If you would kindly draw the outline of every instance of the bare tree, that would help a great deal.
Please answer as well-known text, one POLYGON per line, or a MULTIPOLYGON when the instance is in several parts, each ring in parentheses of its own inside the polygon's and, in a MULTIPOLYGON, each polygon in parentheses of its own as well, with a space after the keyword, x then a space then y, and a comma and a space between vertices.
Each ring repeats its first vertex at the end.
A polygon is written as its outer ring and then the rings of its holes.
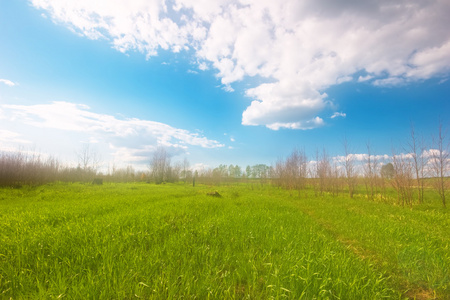
POLYGON ((82 148, 81 148, 79 152, 77 152, 78 162, 82 169, 86 171, 91 170, 96 171, 100 165, 101 159, 97 152, 93 149, 91 148, 90 144, 84 144, 82 148))
POLYGON ((404 204, 412 205, 413 185, 413 175, 414 171, 413 165, 409 155, 401 154, 397 154, 393 149, 393 162, 394 172, 393 185, 397 192, 397 200, 398 204, 403 206, 404 204))
POLYGON ((151 176, 155 182, 155 183, 159 184, 163 182, 168 180, 168 175, 170 175, 171 170, 170 161, 170 157, 168 153, 164 147, 159 146, 154 152, 150 162, 150 168, 151 176))
POLYGON ((345 154, 344 162, 344 166, 346 179, 350 198, 353 198, 354 191, 356 183, 355 176, 355 162, 354 157, 349 148, 349 145, 347 140, 345 136, 343 141, 344 151, 344 156, 345 154))
POLYGON ((314 194, 317 198, 319 190, 320 189, 319 185, 320 162, 319 164, 320 159, 319 152, 318 148, 316 148, 315 155, 315 161, 310 163, 311 164, 309 170, 310 175, 311 179, 311 183, 313 187, 314 193, 314 194))
POLYGON ((380 178, 381 200, 387 199, 388 195, 386 187, 386 183, 391 181, 394 176, 395 173, 393 164, 390 162, 386 163, 383 163, 383 164, 380 169, 380 178))
POLYGON ((176 162, 173 166, 171 165, 170 164, 168 169, 167 176, 167 181, 170 182, 178 182, 180 179, 180 175, 183 169, 183 165, 182 162, 176 162))
POLYGON ((434 149, 430 150, 431 154, 431 170, 434 177, 435 177, 433 181, 435 188, 438 193, 440 197, 444 207, 446 207, 446 193, 447 189, 446 182, 446 176, 449 171, 450 163, 450 155, 449 151, 450 149, 450 145, 447 136, 447 130, 443 131, 442 124, 440 121, 438 136, 433 138, 434 149))
POLYGON ((413 165, 417 187, 417 195, 419 203, 423 203, 424 191, 424 167, 426 162, 425 160, 425 156, 423 155, 425 150, 424 146, 423 139, 419 140, 417 138, 413 124, 411 124, 411 129, 410 138, 408 142, 406 151, 410 153, 412 157, 413 165))
POLYGON ((334 159, 333 165, 331 166, 329 178, 330 182, 330 186, 331 190, 333 196, 338 196, 341 189, 341 177, 342 173, 340 169, 340 165, 339 167, 337 163, 334 159))
POLYGON ((374 155, 372 155, 370 142, 367 142, 366 147, 367 145, 367 156, 364 167, 364 179, 366 190, 367 196, 370 200, 374 200, 374 197, 377 191, 376 190, 377 186, 376 185, 378 177, 377 173, 378 163, 377 157, 374 155))
POLYGON ((117 168, 114 164, 112 170, 112 171, 107 178, 110 180, 117 182, 127 182, 134 181, 136 178, 136 172, 131 164, 123 168, 117 168))
POLYGON ((101 162, 101 158, 95 150, 91 148, 90 144, 84 144, 81 149, 77 153, 78 165, 81 170, 81 180, 91 180, 96 174, 101 162))
POLYGON ((330 181, 332 170, 331 172, 331 168, 330 159, 324 147, 321 158, 320 159, 317 163, 317 174, 319 181, 319 188, 321 196, 324 192, 326 192, 330 191, 330 181))
POLYGON ((284 171, 285 181, 286 179, 288 188, 293 189, 302 189, 306 186, 307 168, 307 158, 305 152, 302 150, 294 149, 292 153, 288 157, 285 162, 284 171))
POLYGON ((299 164, 298 162, 299 171, 300 185, 299 187, 303 189, 306 187, 306 180, 308 176, 308 158, 303 148, 298 154, 299 156, 299 164))
POLYGON ((283 160, 284 159, 279 158, 276 162, 274 167, 272 177, 277 180, 276 181, 278 185, 278 186, 282 186, 286 187, 286 179, 285 164, 283 160))
POLYGON ((181 176, 184 180, 184 182, 185 184, 188 178, 189 180, 192 176, 192 172, 188 169, 190 168, 190 164, 187 158, 185 157, 182 164, 182 169, 181 176))

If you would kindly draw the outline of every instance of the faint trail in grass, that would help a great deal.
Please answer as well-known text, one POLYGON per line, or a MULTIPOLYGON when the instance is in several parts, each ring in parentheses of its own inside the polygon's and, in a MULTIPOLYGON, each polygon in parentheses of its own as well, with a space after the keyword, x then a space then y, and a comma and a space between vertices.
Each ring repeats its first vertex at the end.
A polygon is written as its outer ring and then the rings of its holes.
MULTIPOLYGON (((403 291, 403 295, 410 299, 446 299, 450 298, 445 287, 438 290, 432 288, 427 283, 408 280, 408 278, 404 276, 405 272, 398 264, 389 259, 389 257, 377 251, 376 247, 367 247, 363 240, 359 240, 353 236, 349 234, 350 230, 344 230, 341 225, 350 221, 345 219, 346 216, 339 214, 338 210, 343 208, 351 211, 354 215, 363 218, 368 218, 364 210, 360 207, 355 208, 345 204, 341 207, 332 203, 323 203, 323 200, 315 199, 317 205, 310 205, 300 201, 295 202, 297 208, 308 215, 328 233, 356 255, 362 260, 370 261, 376 269, 387 274, 392 285, 399 287, 403 291), (331 206, 335 213, 331 214, 331 208, 325 208, 326 205, 331 206)), ((370 235, 370 231, 364 233, 370 235)), ((381 239, 380 244, 385 243, 381 239)), ((438 231, 436 235, 441 235, 438 231)), ((448 277, 448 271, 445 271, 448 277)), ((358 227, 358 224, 353 225, 358 227)))

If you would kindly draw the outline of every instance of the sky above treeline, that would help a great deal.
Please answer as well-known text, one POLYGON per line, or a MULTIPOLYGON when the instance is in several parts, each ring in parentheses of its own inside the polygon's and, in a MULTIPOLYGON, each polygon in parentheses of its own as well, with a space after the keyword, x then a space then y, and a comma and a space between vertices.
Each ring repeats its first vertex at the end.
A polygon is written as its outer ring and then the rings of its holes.
POLYGON ((187 158, 192 165, 213 167, 222 164, 252 165, 262 163, 269 165, 286 156, 295 148, 303 149, 312 160, 317 149, 325 148, 331 156, 343 155, 343 140, 347 139, 352 153, 365 153, 368 142, 373 154, 390 155, 394 147, 399 153, 409 136, 412 123, 417 134, 422 135, 431 147, 432 137, 438 133, 439 120, 448 128, 450 112, 450 0, 363 1, 305 0, 262 1, 258 0, 126 0, 106 1, 78 0, 0 0, 0 151, 22 150, 51 155, 65 162, 76 162, 78 153, 87 145, 101 156, 104 165, 145 167, 157 146, 164 146, 177 162, 187 158))

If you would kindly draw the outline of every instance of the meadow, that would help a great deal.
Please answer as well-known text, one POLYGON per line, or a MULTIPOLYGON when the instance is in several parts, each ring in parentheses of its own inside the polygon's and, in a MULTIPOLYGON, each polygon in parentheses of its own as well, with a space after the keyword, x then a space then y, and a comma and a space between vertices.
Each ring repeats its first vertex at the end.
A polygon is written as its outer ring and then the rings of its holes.
POLYGON ((255 184, 234 184, 219 186, 174 184, 114 183, 95 185, 76 183, 52 183, 38 187, 0 188, 0 299, 49 299, 54 298, 77 299, 272 299, 450 299, 450 218, 445 208, 430 203, 409 208, 361 199, 327 195, 317 196, 308 191, 296 194, 277 187, 255 184), (220 196, 207 195, 216 191, 220 196))

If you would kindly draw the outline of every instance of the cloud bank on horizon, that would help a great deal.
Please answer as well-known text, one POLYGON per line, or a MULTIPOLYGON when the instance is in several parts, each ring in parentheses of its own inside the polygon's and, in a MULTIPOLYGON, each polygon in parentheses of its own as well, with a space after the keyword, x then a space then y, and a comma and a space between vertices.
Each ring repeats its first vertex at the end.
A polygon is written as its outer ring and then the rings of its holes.
MULTIPOLYGON (((175 52, 192 51, 194 60, 200 70, 211 69, 215 70, 226 90, 233 91, 232 84, 250 77, 256 78, 259 83, 244 92, 253 99, 242 115, 242 125, 262 125, 274 130, 282 128, 299 129, 311 129, 324 125, 323 115, 325 110, 333 107, 325 92, 328 87, 349 81, 370 83, 376 86, 395 86, 428 79, 434 77, 447 77, 450 70, 450 35, 448 17, 450 13, 450 2, 446 0, 357 1, 312 0, 308 1, 287 0, 282 1, 244 0, 138 0, 134 1, 118 0, 114 1, 68 0, 31 0, 32 5, 48 14, 54 22, 66 25, 76 33, 91 39, 107 39, 116 50, 123 52, 137 51, 149 57, 156 55, 162 50, 175 52)), ((341 112, 332 116, 346 116, 341 112)))
MULTIPOLYGON (((190 146, 196 146, 204 148, 220 148, 226 146, 217 141, 208 139, 198 134, 183 129, 179 129, 162 123, 134 118, 119 119, 114 116, 92 112, 86 105, 55 101, 49 104, 23 105, 0 105, 0 120, 5 119, 11 122, 18 122, 38 128, 55 129, 70 132, 78 132, 88 134, 90 143, 100 143, 107 144, 116 160, 129 163, 145 163, 157 146, 165 146, 173 155, 183 153, 190 146)), ((32 142, 22 138, 20 134, 7 130, 0 130, 0 142, 31 144, 32 142)))

